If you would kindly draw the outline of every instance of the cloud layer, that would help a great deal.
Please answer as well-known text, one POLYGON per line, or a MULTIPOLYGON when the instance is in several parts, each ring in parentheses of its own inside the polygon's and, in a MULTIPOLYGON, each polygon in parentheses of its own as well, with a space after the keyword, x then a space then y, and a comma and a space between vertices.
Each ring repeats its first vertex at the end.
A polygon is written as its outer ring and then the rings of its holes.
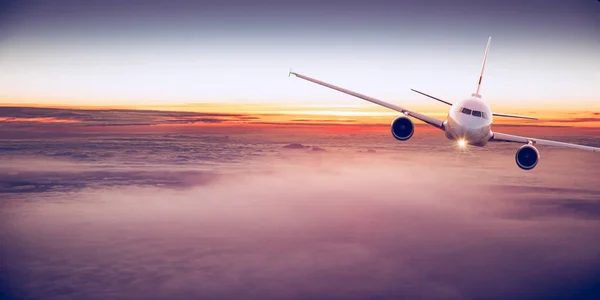
POLYGON ((595 154, 542 148, 542 163, 531 172, 523 172, 513 164, 515 145, 495 144, 487 148, 459 152, 438 135, 420 131, 408 143, 398 143, 385 132, 340 132, 279 129, 266 132, 200 132, 68 136, 58 138, 5 140, 0 153, 0 255, 0 296, 7 298, 50 299, 169 299, 180 298, 227 299, 508 299, 594 299, 600 295, 600 216, 599 161, 595 154), (290 150, 283 146, 296 143, 309 146, 290 150))

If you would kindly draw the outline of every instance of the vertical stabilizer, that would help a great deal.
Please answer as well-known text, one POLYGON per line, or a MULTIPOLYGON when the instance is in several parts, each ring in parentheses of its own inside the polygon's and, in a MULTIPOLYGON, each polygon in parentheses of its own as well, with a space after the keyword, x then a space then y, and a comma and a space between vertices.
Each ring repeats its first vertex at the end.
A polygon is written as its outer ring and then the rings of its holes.
POLYGON ((482 79, 483 76, 486 63, 491 42, 491 35, 488 40, 484 56, 481 71, 478 82, 476 91, 472 96, 476 97, 481 98, 480 91, 482 79))

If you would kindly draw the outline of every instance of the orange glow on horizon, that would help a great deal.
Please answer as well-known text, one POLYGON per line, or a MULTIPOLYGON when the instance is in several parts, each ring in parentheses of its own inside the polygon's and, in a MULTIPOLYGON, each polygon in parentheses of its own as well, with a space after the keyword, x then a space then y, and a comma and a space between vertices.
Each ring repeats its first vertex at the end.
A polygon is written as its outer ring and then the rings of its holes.
POLYGON ((43 123, 78 123, 82 122, 78 120, 66 119, 62 119, 54 117, 41 117, 31 118, 9 117, 0 117, 0 123, 7 123, 22 122, 43 123))
MULTIPOLYGON (((264 124, 331 125, 388 125, 399 114, 384 108, 368 104, 360 105, 318 104, 320 105, 248 104, 218 103, 201 103, 166 106, 112 106, 108 107, 90 106, 85 107, 32 105, 26 107, 70 109, 105 110, 148 110, 178 112, 194 112, 212 114, 227 114, 233 117, 223 116, 218 122, 245 124, 258 123, 264 124), (243 116, 237 119, 233 116, 243 116)), ((528 120, 498 117, 494 118, 494 125, 558 126, 594 128, 600 128, 600 113, 587 111, 567 111, 546 108, 534 112, 530 109, 510 111, 501 110, 505 113, 528 115, 537 117, 541 120, 528 120)), ((56 117, 22 118, 12 117, 0 117, 0 122, 77 123, 82 121, 71 119, 63 119, 56 117)), ((426 107, 412 109, 436 118, 445 119, 447 114, 447 107, 443 106, 433 109, 426 107)), ((195 117, 181 116, 173 116, 179 120, 192 119, 195 117)), ((204 123, 194 123, 188 125, 208 125, 204 123)), ((0 111, 2 106, 10 106, 6 104, 0 104, 0 111)), ((421 125, 420 121, 414 122, 421 125)))

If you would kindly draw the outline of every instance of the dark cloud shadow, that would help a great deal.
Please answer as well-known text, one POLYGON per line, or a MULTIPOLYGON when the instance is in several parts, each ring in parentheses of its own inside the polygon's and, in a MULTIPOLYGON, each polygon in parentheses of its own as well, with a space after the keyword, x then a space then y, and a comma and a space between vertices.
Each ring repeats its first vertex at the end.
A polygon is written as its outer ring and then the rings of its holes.
POLYGON ((0 107, 0 125, 7 128, 40 127, 89 126, 142 126, 166 124, 222 123, 223 122, 239 122, 257 120, 261 118, 254 116, 248 116, 244 114, 238 114, 199 112, 178 112, 147 110, 101 109, 94 110, 90 109, 36 108, 38 107, 0 107))

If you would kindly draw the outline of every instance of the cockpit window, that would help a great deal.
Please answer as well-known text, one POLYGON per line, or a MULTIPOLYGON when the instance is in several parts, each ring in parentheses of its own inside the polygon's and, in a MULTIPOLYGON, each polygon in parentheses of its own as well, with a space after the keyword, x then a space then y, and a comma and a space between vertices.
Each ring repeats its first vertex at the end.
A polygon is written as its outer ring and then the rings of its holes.
POLYGON ((472 110, 465 107, 462 107, 461 109, 461 113, 474 116, 475 117, 480 117, 486 119, 488 119, 488 115, 485 112, 481 111, 472 110))

